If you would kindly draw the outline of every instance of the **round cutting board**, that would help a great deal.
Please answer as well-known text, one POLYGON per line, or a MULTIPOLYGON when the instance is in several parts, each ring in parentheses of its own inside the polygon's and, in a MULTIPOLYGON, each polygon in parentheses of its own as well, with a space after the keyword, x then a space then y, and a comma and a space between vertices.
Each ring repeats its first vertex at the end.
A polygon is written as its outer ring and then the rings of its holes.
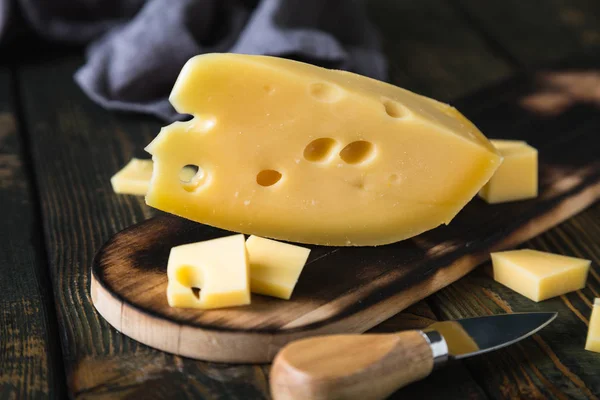
POLYGON ((114 235, 97 253, 92 268, 91 293, 93 303, 100 314, 115 328, 124 334, 147 345, 171 353, 198 359, 226 362, 270 362, 281 347, 293 340, 313 335, 333 333, 364 332, 438 288, 412 272, 419 268, 415 263, 426 255, 414 241, 373 248, 342 248, 310 245, 311 253, 291 299, 287 300, 254 294, 250 305, 212 310, 170 308, 166 299, 167 277, 166 271, 169 252, 173 246, 225 236, 233 233, 193 222, 171 215, 161 215, 132 226, 114 235), (405 269, 397 269, 397 265, 404 265, 405 269))

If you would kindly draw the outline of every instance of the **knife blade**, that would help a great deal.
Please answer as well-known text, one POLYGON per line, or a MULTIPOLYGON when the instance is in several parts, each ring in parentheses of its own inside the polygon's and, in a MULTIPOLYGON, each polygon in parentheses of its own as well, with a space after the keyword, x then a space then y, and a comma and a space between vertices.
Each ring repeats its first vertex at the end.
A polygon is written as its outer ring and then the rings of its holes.
POLYGON ((404 331, 390 334, 337 334, 311 337, 289 343, 278 352, 273 362, 270 377, 270 391, 274 400, 358 399, 377 400, 385 398, 401 387, 424 378, 449 361, 475 356, 502 348, 523 340, 548 325, 558 314, 554 312, 534 312, 503 314, 437 322, 424 329, 404 331))
MULTIPOLYGON (((547 325, 557 316, 557 312, 537 312, 533 313, 517 313, 467 318, 459 320, 435 322, 422 331, 427 335, 431 332, 438 332, 444 340, 446 347, 446 356, 457 359, 461 359, 496 350, 517 342, 535 333, 547 325)), ((435 337, 429 340, 434 341, 435 337)))

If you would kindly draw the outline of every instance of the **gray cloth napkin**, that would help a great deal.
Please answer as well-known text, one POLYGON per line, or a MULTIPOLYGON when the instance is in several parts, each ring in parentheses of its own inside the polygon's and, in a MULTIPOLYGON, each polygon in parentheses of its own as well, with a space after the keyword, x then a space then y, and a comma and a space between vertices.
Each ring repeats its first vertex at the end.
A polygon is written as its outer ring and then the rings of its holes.
POLYGON ((382 80, 387 80, 387 63, 382 53, 378 34, 368 19, 362 0, 261 0, 251 5, 239 0, 0 0, 0 40, 8 34, 12 11, 18 6, 25 20, 37 34, 48 40, 86 44, 86 63, 76 72, 74 79, 84 92, 94 101, 107 109, 150 114, 169 122, 182 119, 171 106, 167 98, 180 70, 186 61, 194 55, 211 52, 225 52, 281 56, 331 68, 344 69, 382 80))

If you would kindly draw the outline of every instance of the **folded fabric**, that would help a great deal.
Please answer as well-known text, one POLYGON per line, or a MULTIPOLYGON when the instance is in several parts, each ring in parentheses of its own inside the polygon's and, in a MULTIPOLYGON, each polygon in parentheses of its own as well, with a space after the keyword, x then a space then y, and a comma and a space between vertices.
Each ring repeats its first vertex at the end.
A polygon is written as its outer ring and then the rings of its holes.
POLYGON ((93 1, 55 0, 0 0, 0 42, 7 33, 11 15, 18 4, 25 20, 36 33, 48 40, 87 44, 86 61, 73 77, 83 91, 94 101, 107 109, 151 114, 167 122, 183 119, 168 102, 168 96, 179 71, 187 60, 195 55, 210 52, 227 52, 270 55, 291 58, 331 68, 344 69, 382 80, 387 80, 387 63, 382 53, 378 33, 368 19, 363 0, 261 0, 252 4, 238 0, 97 0, 93 1))

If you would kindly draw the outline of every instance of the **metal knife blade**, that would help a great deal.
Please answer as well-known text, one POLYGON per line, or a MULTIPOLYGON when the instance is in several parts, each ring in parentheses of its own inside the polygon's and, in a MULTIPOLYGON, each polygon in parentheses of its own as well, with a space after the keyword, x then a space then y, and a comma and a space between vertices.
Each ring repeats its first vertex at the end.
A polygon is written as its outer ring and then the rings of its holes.
POLYGON ((513 313, 469 318, 457 320, 437 322, 427 327, 423 332, 438 332, 444 339, 448 348, 448 356, 455 359, 460 359, 496 350, 515 343, 535 333, 550 323, 557 316, 557 312, 531 312, 529 313, 513 313))

